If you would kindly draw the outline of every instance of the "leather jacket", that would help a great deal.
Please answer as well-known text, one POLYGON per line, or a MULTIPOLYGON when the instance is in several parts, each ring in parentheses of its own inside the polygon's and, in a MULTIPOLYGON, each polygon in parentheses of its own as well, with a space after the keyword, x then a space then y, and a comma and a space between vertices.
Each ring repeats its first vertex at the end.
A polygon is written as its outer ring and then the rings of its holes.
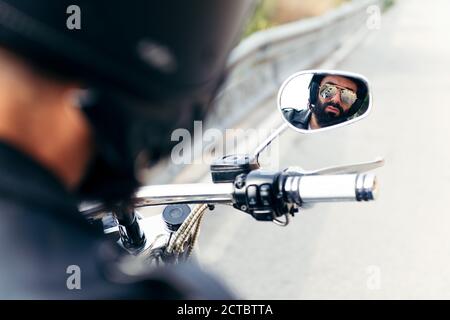
POLYGON ((308 130, 309 128, 309 124, 312 112, 308 109, 302 110, 298 110, 291 108, 285 108, 283 109, 282 109, 284 117, 293 125, 298 128, 308 130))
POLYGON ((161 268, 155 271, 136 274, 126 274, 117 267, 125 255, 116 244, 106 238, 101 229, 90 224, 78 213, 77 200, 52 173, 24 154, 12 147, 0 142, 0 299, 191 299, 228 299, 232 297, 217 281, 193 265, 186 265, 170 268, 161 268), (79 266, 80 274, 79 288, 69 289, 67 283, 71 274, 69 266, 79 266))

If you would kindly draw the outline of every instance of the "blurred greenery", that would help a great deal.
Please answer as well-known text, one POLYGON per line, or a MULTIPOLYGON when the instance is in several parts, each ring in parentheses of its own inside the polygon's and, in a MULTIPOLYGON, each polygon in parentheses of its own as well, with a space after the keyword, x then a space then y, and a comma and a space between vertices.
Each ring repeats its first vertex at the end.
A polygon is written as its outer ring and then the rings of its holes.
MULTIPOLYGON (((253 16, 247 25, 242 38, 245 38, 258 31, 267 29, 277 25, 325 13, 327 11, 337 7, 343 3, 352 0, 259 0, 255 12, 253 16)), ((395 0, 382 0, 382 6, 383 12, 395 4, 395 0)))
POLYGON ((389 8, 395 4, 395 0, 383 0, 383 11, 385 11, 389 9, 389 8))
POLYGON ((254 14, 247 26, 243 38, 244 38, 258 31, 267 29, 277 25, 305 18, 322 14, 328 10, 332 9, 350 0, 259 0, 254 14))
POLYGON ((247 37, 252 34, 258 31, 267 29, 274 26, 273 17, 274 9, 275 11, 276 0, 260 0, 258 3, 254 14, 247 26, 244 33, 243 38, 247 37))

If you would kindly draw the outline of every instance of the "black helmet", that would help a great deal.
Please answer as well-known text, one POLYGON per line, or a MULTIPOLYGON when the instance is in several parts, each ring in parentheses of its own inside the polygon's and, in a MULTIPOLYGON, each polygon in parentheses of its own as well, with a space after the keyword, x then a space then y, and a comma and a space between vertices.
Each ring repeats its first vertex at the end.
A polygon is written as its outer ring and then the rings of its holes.
POLYGON ((253 8, 253 0, 197 0, 185 1, 163 0, 108 1, 104 0, 0 0, 0 44, 29 60, 31 64, 47 72, 73 80, 79 80, 88 90, 82 105, 95 131, 98 154, 85 181, 82 191, 92 196, 113 199, 129 195, 137 185, 135 174, 136 157, 144 150, 148 150, 148 158, 154 160, 168 153, 171 147, 170 135, 173 130, 180 127, 191 129, 194 120, 201 120, 224 77, 224 70, 229 53, 239 39, 245 20, 253 8), (67 24, 73 14, 78 15, 80 24, 73 29, 67 24))

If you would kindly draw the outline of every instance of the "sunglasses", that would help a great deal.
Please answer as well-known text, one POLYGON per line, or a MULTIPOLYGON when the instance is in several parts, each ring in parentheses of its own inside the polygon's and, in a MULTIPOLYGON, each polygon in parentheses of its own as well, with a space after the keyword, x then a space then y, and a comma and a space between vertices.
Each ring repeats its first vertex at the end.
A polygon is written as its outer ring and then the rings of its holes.
POLYGON ((330 99, 336 96, 339 90, 340 92, 340 96, 342 103, 349 106, 353 105, 357 98, 357 96, 355 92, 349 89, 340 87, 336 85, 327 83, 326 83, 321 86, 320 85, 319 92, 320 96, 325 99, 330 99))

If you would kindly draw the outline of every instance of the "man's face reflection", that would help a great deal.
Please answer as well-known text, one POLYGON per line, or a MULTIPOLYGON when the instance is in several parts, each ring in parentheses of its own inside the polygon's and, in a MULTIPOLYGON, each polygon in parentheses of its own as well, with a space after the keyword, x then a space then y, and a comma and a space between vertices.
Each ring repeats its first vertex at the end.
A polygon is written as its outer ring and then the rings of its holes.
POLYGON ((324 127, 345 121, 348 116, 348 111, 356 100, 357 85, 351 80, 347 78, 339 76, 330 75, 326 77, 321 81, 315 107, 312 112, 313 112, 315 119, 320 127, 324 127))

